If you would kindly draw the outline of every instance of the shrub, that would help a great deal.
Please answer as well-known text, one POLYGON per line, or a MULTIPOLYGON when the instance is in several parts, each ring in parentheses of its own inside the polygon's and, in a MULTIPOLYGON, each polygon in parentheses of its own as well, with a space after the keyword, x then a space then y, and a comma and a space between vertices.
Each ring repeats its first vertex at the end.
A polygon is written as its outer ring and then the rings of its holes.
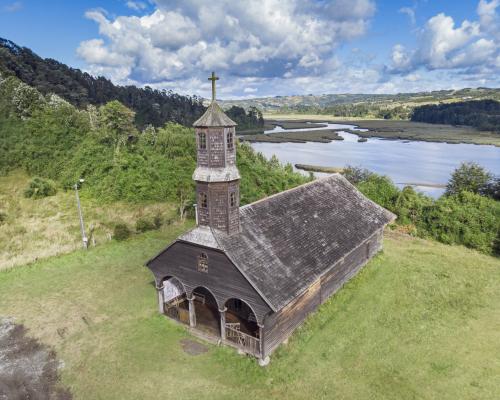
POLYGON ((375 174, 367 169, 361 167, 355 166, 348 166, 343 169, 342 174, 348 181, 355 185, 367 180, 371 176, 375 174))
POLYGON ((114 228, 114 232, 113 236, 115 240, 122 241, 128 239, 131 235, 131 231, 127 225, 122 223, 117 223, 114 228))
POLYGON ((479 194, 484 194, 487 192, 493 176, 482 167, 476 163, 471 162, 469 163, 463 163, 453 172, 446 189, 446 195, 457 195, 464 191, 479 194))
POLYGON ((500 202, 469 192, 463 192, 458 195, 441 197, 425 210, 418 224, 420 229, 428 236, 447 244, 461 244, 488 254, 494 254, 500 226, 500 202))
POLYGON ((0 225, 1 225, 6 222, 7 218, 7 213, 2 211, 0 211, 0 225))
POLYGON ((24 192, 24 196, 27 198, 33 198, 37 199, 49 196, 55 195, 57 191, 55 185, 52 181, 44 179, 38 177, 34 177, 24 192))
POLYGON ((136 222, 136 231, 141 233, 144 232, 152 230, 157 229, 157 228, 153 220, 143 217, 139 218, 136 222))
POLYGON ((153 223, 156 229, 158 229, 162 226, 163 222, 162 214, 158 213, 153 217, 153 223))
POLYGON ((385 208, 397 214, 396 201, 398 198, 400 191, 388 177, 375 174, 371 174, 368 178, 357 185, 358 189, 365 195, 373 201, 385 208))

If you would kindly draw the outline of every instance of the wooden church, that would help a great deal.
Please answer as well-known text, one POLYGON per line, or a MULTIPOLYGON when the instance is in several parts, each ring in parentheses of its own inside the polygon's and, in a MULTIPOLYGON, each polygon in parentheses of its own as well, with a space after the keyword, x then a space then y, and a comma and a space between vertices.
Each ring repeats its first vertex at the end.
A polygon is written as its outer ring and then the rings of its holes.
POLYGON ((236 165, 235 124, 216 103, 215 82, 217 78, 212 72, 212 102, 202 117, 194 123, 197 146, 197 167, 192 176, 196 183, 197 201, 197 226, 181 236, 147 263, 155 278, 160 313, 189 326, 192 332, 211 340, 235 347, 258 358, 262 365, 269 363, 269 355, 314 311, 354 275, 381 249, 384 227, 396 218, 393 214, 366 198, 340 174, 334 174, 241 207, 239 203, 240 176, 236 165))

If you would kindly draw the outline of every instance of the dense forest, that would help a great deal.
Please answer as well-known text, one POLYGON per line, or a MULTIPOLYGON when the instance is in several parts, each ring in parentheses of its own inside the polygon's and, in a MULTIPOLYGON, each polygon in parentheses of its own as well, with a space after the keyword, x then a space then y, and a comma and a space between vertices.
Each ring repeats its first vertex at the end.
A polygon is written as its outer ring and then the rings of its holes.
POLYGON ((424 105, 414 109, 411 119, 412 121, 439 124, 462 125, 472 126, 485 131, 491 131, 500 133, 500 102, 493 100, 480 100, 476 101, 471 101, 450 103, 434 105, 424 105))
MULTIPOLYGON (((56 95, 44 95, 14 77, 0 79, 0 173, 4 174, 15 168, 25 169, 31 175, 54 180, 60 187, 69 188, 81 178, 86 178, 84 193, 105 202, 121 200, 133 202, 166 201, 191 205, 194 200, 194 186, 191 176, 196 164, 195 138, 193 129, 170 121, 159 128, 149 125, 140 131, 134 123, 134 112, 116 100, 97 107, 93 106, 80 110, 56 95)), ((292 165, 281 165, 275 157, 269 160, 257 153, 247 144, 238 147, 238 165, 242 176, 241 187, 242 203, 248 203, 270 194, 278 192, 307 181, 306 177, 293 171, 292 165)))
MULTIPOLYGON (((187 126, 202 115, 205 110, 201 98, 194 96, 183 96, 170 91, 153 89, 149 87, 139 88, 132 86, 117 86, 104 77, 95 77, 78 69, 71 68, 53 59, 43 59, 27 48, 18 46, 11 41, 0 38, 0 73, 5 76, 15 76, 26 84, 35 88, 43 95, 56 94, 78 108, 84 109, 90 105, 100 106, 116 99, 135 112, 135 124, 141 130, 149 124, 159 128, 167 122, 174 122, 187 126)), ((240 107, 232 107, 228 112, 229 116, 238 123, 238 130, 259 129, 263 127, 262 113, 254 108, 247 113, 240 107)))

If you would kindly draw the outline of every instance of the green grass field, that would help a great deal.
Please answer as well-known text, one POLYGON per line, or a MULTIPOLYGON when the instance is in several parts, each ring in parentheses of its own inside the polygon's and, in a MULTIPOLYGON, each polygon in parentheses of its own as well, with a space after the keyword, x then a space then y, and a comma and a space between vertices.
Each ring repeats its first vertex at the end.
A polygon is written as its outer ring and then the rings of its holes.
POLYGON ((180 341, 189 336, 185 329, 158 315, 155 292, 151 275, 143 263, 189 226, 189 223, 166 226, 161 230, 137 236, 125 242, 109 242, 88 251, 82 250, 0 272, 0 315, 14 317, 29 328, 29 333, 54 348, 63 362, 62 381, 78 399, 225 399, 246 398, 286 399, 498 399, 500 388, 500 260, 459 247, 452 247, 390 233, 385 240, 385 251, 370 262, 362 272, 326 303, 273 355, 268 368, 262 368, 252 359, 239 355, 230 349, 208 345, 209 351, 193 357, 183 351, 180 341))
MULTIPOLYGON (((16 170, 6 176, 0 176, 0 213, 6 215, 6 220, 0 224, 0 270, 25 264, 40 259, 73 251, 82 246, 79 222, 74 191, 66 191, 59 189, 56 195, 40 199, 24 198, 23 193, 31 178, 24 172, 16 170)), ((116 223, 126 223, 131 230, 135 230, 135 222, 142 217, 150 217, 160 214, 164 221, 177 218, 175 205, 166 203, 134 204, 117 202, 110 204, 103 204, 93 199, 87 197, 82 193, 82 205, 88 236, 90 226, 94 227, 93 236, 97 245, 109 241, 116 223)))

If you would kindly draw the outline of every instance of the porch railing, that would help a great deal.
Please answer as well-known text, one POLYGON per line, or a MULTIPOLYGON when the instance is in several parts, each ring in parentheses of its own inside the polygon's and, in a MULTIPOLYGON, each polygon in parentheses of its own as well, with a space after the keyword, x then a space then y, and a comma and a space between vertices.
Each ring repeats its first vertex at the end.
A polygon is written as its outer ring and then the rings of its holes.
POLYGON ((240 331, 240 323, 226 323, 226 338, 236 344, 241 348, 246 351, 254 355, 258 355, 260 352, 260 339, 240 331))

